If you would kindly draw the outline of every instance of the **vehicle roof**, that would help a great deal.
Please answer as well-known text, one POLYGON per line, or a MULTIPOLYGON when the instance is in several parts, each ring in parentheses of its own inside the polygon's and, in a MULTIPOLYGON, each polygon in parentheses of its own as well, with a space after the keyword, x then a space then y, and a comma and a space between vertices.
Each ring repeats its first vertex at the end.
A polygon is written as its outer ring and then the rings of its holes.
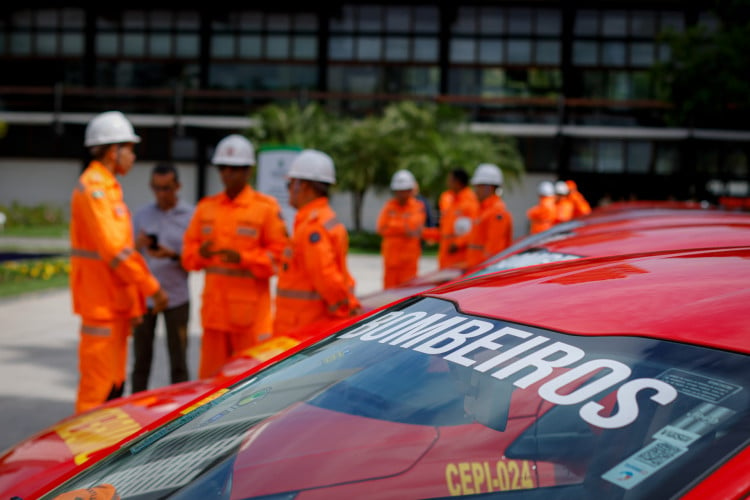
POLYGON ((636 254, 576 260, 511 270, 455 282, 427 291, 423 295, 441 297, 455 302, 462 311, 573 334, 590 335, 627 335, 644 336, 750 353, 750 322, 746 321, 750 300, 750 246, 636 254))
POLYGON ((645 227, 575 234, 566 238, 547 242, 534 248, 542 247, 550 251, 578 255, 585 257, 626 254, 647 251, 691 249, 714 247, 718 244, 725 246, 743 246, 750 245, 750 224, 728 224, 711 221, 704 223, 700 221, 691 225, 669 225, 661 227, 645 227))

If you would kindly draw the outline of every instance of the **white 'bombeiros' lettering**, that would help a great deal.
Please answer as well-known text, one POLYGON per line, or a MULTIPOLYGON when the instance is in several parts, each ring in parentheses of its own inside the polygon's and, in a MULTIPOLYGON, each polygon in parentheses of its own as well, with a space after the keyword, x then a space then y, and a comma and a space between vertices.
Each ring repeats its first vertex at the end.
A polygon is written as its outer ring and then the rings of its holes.
POLYGON ((595 359, 586 362, 556 377, 539 387, 538 392, 541 397, 554 404, 571 405, 580 403, 628 378, 632 370, 626 365, 617 361, 606 359, 595 359), (557 391, 567 385, 572 384, 577 381, 583 383, 567 394, 561 394, 557 391), (584 383, 586 379, 590 379, 593 374, 603 369, 607 369, 611 371, 595 380, 584 383))
POLYGON ((361 337, 362 340, 376 340, 388 335, 395 330, 399 330, 405 326, 418 321, 426 316, 426 312, 419 311, 415 312, 407 313, 399 317, 394 323, 398 323, 394 326, 390 323, 381 326, 365 333, 361 337))
MULTIPOLYGON (((624 381, 632 374, 631 369, 621 362, 605 358, 590 359, 574 367, 586 354, 581 348, 559 341, 546 345, 551 340, 547 337, 507 326, 493 331, 495 323, 465 316, 436 313, 430 314, 424 311, 393 311, 373 319, 340 336, 340 338, 359 338, 364 341, 376 340, 431 355, 443 355, 444 360, 467 367, 474 365, 472 369, 483 373, 505 365, 490 375, 502 381, 514 375, 520 376, 512 384, 523 389, 550 376, 558 368, 571 368, 540 385, 538 395, 549 403, 560 405, 575 405, 590 399, 624 381), (513 337, 523 341, 515 345, 495 342, 504 337, 509 340, 513 337), (488 359, 488 353, 497 353, 488 359)), ((657 379, 643 378, 628 381, 621 385, 616 391, 617 411, 607 416, 599 415, 605 407, 593 401, 584 404, 579 411, 580 417, 589 424, 606 429, 624 427, 637 419, 639 411, 637 396, 640 391, 647 390, 655 391, 650 400, 661 405, 667 405, 677 397, 677 389, 665 382, 657 379)))
POLYGON ((532 334, 510 327, 504 327, 497 331, 488 334, 473 341, 469 344, 445 356, 446 360, 465 366, 470 366, 476 363, 476 361, 465 356, 474 351, 483 350, 496 351, 504 345, 493 341, 508 335, 523 339, 527 338, 532 334))
POLYGON ((422 344, 414 348, 414 350, 428 354, 436 355, 448 352, 461 346, 466 343, 467 339, 479 336, 492 329, 494 325, 487 321, 483 321, 474 319, 464 323, 459 326, 432 338, 426 341, 422 344))
POLYGON ((502 380, 527 368, 536 368, 531 373, 515 381, 514 385, 521 388, 525 388, 532 384, 541 380, 553 372, 553 368, 564 367, 569 365, 583 358, 585 353, 582 349, 560 342, 556 342, 532 353, 521 359, 514 362, 492 374, 492 376, 502 380), (563 354, 555 359, 546 359, 560 354, 563 354))
POLYGON ((583 420, 595 426, 606 429, 611 429, 623 427, 635 421, 639 413, 639 409, 636 397, 641 390, 648 389, 657 391, 649 399, 663 406, 673 401, 677 396, 677 390, 672 386, 660 380, 647 378, 628 381, 617 390, 617 398, 618 412, 606 417, 600 416, 599 412, 605 407, 593 401, 585 404, 581 408, 579 414, 583 420))

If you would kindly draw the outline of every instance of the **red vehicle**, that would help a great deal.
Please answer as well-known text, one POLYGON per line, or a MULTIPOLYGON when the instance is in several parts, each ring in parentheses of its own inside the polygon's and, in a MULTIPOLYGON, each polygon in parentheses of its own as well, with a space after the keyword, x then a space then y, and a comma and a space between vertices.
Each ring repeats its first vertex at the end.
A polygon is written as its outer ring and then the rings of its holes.
POLYGON ((746 321, 750 292, 750 247, 731 247, 581 259, 513 270, 447 284, 362 317, 334 332, 292 348, 275 361, 218 383, 203 404, 177 409, 145 433, 99 453, 86 464, 40 483, 26 498, 72 498, 93 492, 132 499, 169 498, 296 498, 433 498, 470 495, 531 499, 608 498, 651 498, 740 499, 750 495, 750 426, 750 322, 746 321))
POLYGON ((605 210, 597 210, 586 216, 555 226, 547 231, 523 238, 495 256, 468 270, 454 269, 442 269, 421 275, 397 287, 371 293, 359 298, 365 310, 372 310, 395 301, 460 278, 524 266, 582 257, 614 255, 642 251, 668 250, 684 248, 698 248, 723 244, 722 237, 728 236, 727 245, 749 244, 743 228, 750 228, 750 214, 700 208, 689 204, 679 208, 627 203, 619 203, 605 210), (682 231, 675 231, 675 228, 695 228, 682 231))

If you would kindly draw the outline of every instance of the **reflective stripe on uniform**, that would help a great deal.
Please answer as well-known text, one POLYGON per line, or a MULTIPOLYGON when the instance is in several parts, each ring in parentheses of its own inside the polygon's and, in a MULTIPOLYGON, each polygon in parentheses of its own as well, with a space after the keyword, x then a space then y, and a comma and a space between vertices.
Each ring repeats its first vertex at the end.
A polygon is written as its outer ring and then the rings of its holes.
POLYGON ((101 336, 109 336, 111 333, 111 328, 107 327, 96 326, 88 325, 82 325, 80 331, 85 334, 101 336))
POLYGON ((235 277, 248 278, 254 278, 253 274, 250 270, 242 269, 229 269, 221 267, 215 266, 210 266, 205 269, 205 272, 209 274, 216 274, 235 277))
POLYGON ((473 244, 469 244, 467 248, 474 250, 477 250, 484 251, 485 246, 483 245, 473 244))
POLYGON ((330 231, 331 230, 340 223, 337 218, 333 217, 335 218, 330 219, 323 224, 323 225, 325 229, 330 231))
POLYGON ((76 257, 92 259, 101 259, 98 253, 94 251, 75 248, 72 248, 70 254, 72 257, 76 257))
POLYGON ((277 289, 277 296, 286 298, 302 300, 322 300, 322 296, 318 292, 314 291, 309 291, 286 289, 277 289))
POLYGON ((109 266, 112 268, 116 268, 119 264, 127 259, 133 252, 133 248, 126 248, 121 251, 110 261, 109 266))

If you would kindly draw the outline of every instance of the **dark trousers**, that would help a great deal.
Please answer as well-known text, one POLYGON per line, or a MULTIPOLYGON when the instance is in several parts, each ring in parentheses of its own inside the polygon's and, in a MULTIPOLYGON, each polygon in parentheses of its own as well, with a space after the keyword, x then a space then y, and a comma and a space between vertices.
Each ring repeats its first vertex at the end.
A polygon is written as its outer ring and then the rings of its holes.
MULTIPOLYGON (((189 373, 187 363, 187 345, 188 341, 187 328, 189 317, 189 302, 179 306, 165 310, 161 313, 165 321, 167 342, 170 364, 171 384, 189 380, 189 373)), ((150 310, 143 317, 143 321, 133 330, 134 365, 131 377, 132 393, 134 393, 148 389, 148 382, 152 364, 154 339, 158 315, 153 315, 150 310)))

